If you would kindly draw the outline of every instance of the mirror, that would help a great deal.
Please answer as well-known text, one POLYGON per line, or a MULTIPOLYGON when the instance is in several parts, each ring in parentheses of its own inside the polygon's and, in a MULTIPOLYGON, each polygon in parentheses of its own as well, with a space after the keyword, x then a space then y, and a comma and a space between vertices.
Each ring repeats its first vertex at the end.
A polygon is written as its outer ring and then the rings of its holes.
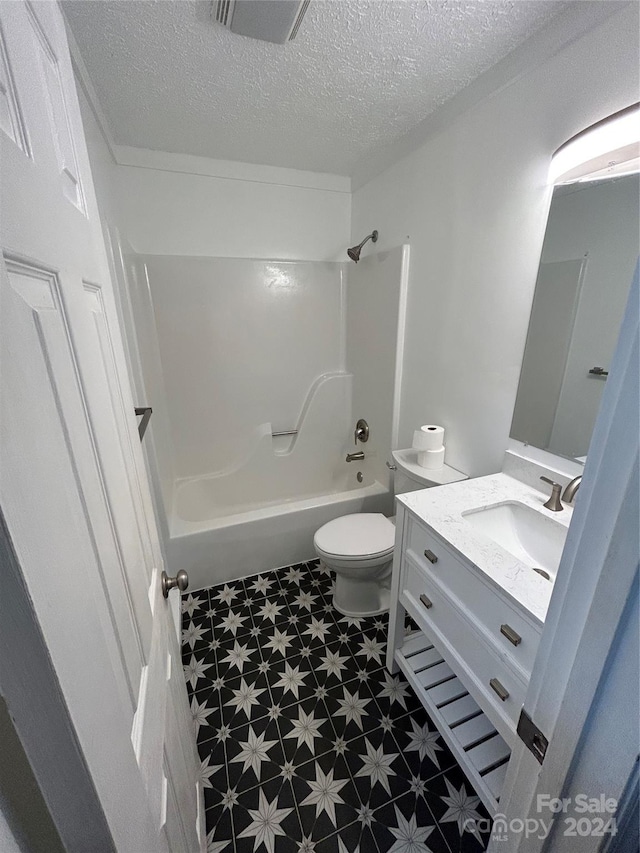
POLYGON ((617 178, 557 186, 554 191, 542 252, 511 430, 512 438, 561 456, 584 462, 638 257, 640 225, 639 216, 639 175, 633 174, 617 178))

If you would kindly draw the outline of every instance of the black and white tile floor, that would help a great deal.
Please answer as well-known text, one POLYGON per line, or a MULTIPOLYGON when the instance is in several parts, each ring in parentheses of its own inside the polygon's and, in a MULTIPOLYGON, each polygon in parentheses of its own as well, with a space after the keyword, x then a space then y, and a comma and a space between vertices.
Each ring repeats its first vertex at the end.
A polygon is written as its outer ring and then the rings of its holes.
POLYGON ((332 578, 314 562, 289 567, 183 596, 183 663, 201 761, 201 777, 204 784, 208 853, 469 853, 485 850, 487 838, 465 828, 465 821, 488 816, 403 676, 391 676, 384 666, 388 617, 357 619, 345 618, 332 607, 332 578))

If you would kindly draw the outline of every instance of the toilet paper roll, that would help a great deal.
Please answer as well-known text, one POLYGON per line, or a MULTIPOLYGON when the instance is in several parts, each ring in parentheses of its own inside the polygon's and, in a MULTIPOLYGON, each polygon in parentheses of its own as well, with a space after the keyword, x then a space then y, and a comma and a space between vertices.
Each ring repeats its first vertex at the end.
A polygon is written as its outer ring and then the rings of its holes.
POLYGON ((425 451, 438 450, 443 447, 445 430, 442 426, 427 424, 414 431, 413 448, 419 451, 425 451))
POLYGON ((446 448, 442 447, 436 450, 419 451, 417 455, 418 465, 426 469, 431 469, 431 470, 440 468, 444 465, 445 449, 446 448))

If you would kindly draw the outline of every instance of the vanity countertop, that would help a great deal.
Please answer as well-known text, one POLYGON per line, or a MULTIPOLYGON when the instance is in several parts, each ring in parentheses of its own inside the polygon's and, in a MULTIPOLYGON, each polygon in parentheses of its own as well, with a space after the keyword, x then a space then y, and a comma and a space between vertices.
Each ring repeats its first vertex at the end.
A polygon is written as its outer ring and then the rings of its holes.
POLYGON ((463 512, 515 501, 526 505, 568 528, 574 509, 565 506, 562 512, 552 512, 542 507, 549 495, 502 473, 398 495, 397 499, 411 512, 425 523, 463 557, 472 563, 513 602, 527 611, 534 622, 542 625, 545 619, 554 583, 542 577, 476 528, 463 517, 463 512))

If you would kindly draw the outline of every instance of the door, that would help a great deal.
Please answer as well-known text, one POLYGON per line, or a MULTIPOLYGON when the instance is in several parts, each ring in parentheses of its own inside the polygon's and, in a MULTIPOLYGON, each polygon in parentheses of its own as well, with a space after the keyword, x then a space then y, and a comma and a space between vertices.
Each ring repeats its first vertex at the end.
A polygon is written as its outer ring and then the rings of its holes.
MULTIPOLYGON (((162 559, 141 452, 119 330, 61 12, 56 2, 0 2, 1 285, 0 294, 0 502, 8 533, 63 696, 76 739, 118 852, 195 851, 203 846, 203 818, 194 731, 183 682, 178 642, 161 588, 162 559)), ((29 660, 20 663, 29 674, 29 660)))

